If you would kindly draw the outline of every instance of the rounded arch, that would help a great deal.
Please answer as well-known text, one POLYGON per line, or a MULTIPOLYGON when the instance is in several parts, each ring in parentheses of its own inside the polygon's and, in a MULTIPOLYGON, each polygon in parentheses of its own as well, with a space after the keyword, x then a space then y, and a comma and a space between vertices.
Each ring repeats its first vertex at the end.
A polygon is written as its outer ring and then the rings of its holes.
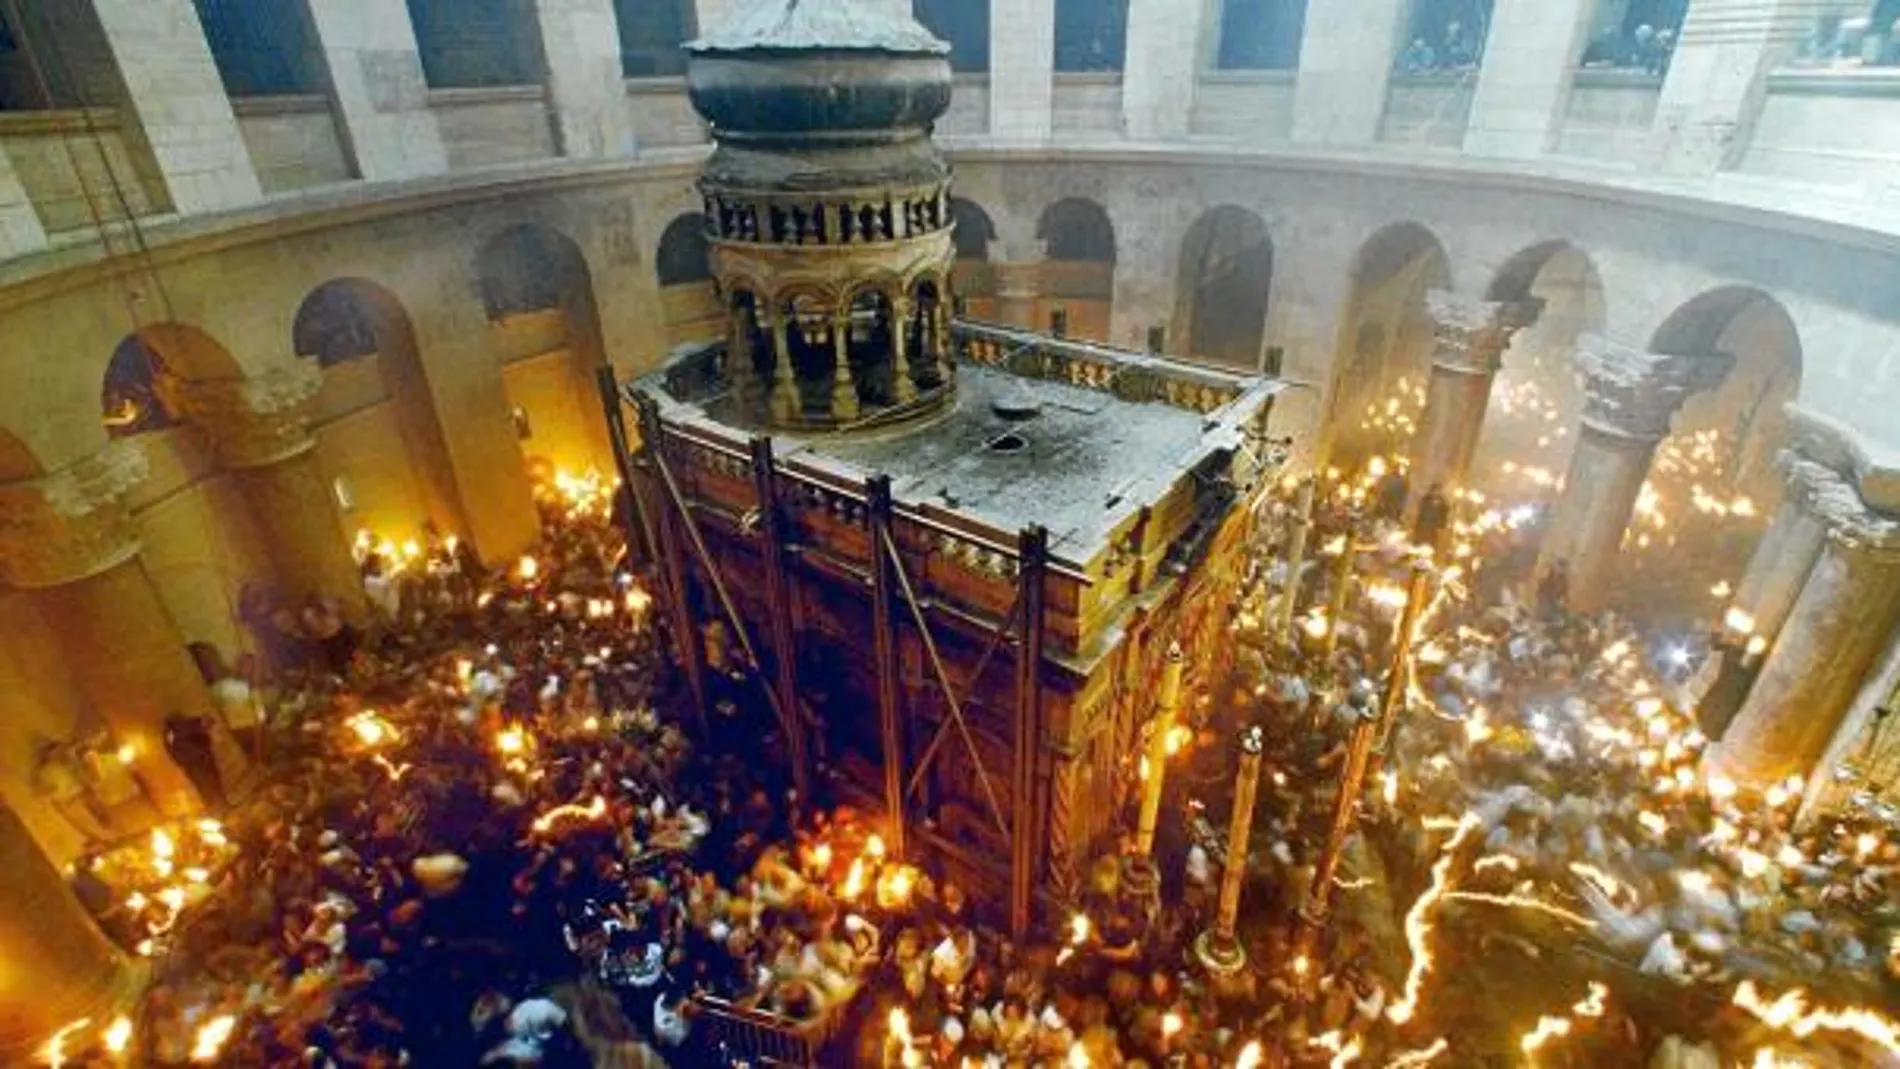
POLYGON ((375 281, 359 277, 339 277, 320 283, 302 300, 293 327, 293 347, 299 356, 318 360, 328 371, 310 417, 319 456, 347 527, 398 541, 415 533, 425 521, 445 532, 467 533, 467 520, 457 488, 446 435, 408 311, 396 293, 375 281))
POLYGON ((659 285, 663 288, 679 285, 694 285, 712 280, 707 233, 709 223, 702 212, 688 212, 675 217, 663 231, 655 257, 655 269, 659 285))
POLYGON ((1348 297, 1341 323, 1328 430, 1334 452, 1349 464, 1364 454, 1400 450, 1410 437, 1423 401, 1434 330, 1426 305, 1426 293, 1451 285, 1450 261, 1441 242, 1429 229, 1413 221, 1390 223, 1370 236, 1356 252, 1349 274, 1348 297))
POLYGON ((950 203, 955 251, 957 260, 988 261, 990 244, 998 237, 993 218, 980 204, 967 198, 953 197, 950 203))
POLYGON ((1274 255, 1273 245, 1265 221, 1252 210, 1234 205, 1222 205, 1204 212, 1184 234, 1177 276, 1177 292, 1172 328, 1176 351, 1230 367, 1252 370, 1258 366, 1265 337, 1274 255))
POLYGON ((1734 362, 1719 386, 1689 398, 1674 424, 1673 435, 1698 434, 1713 438, 1724 482, 1742 491, 1768 497, 1779 496, 1779 481, 1772 473, 1772 460, 1789 435, 1784 407, 1798 395, 1803 368, 1803 348, 1795 320, 1780 301, 1766 292, 1750 286, 1728 285, 1707 291, 1682 304, 1662 322, 1648 345, 1653 352, 1693 356, 1723 355, 1734 362))
POLYGON ((366 302, 359 297, 355 286, 349 280, 332 280, 313 289, 300 304, 293 321, 292 334, 293 352, 298 356, 315 360, 326 369, 378 353, 377 332, 366 302))
POLYGON ((1473 487, 1509 500, 1525 501, 1552 497, 1559 477, 1568 467, 1585 396, 1575 371, 1574 355, 1580 336, 1605 329, 1606 311, 1602 277, 1590 256, 1568 240, 1556 239, 1534 242, 1506 259, 1488 283, 1484 294, 1488 300, 1534 304, 1530 323, 1515 331, 1494 382, 1480 440, 1469 471, 1473 487))
POLYGON ((173 409, 161 382, 169 375, 185 380, 218 380, 243 379, 244 373, 228 349, 204 331, 188 324, 156 323, 141 328, 121 341, 107 363, 101 390, 102 419, 109 437, 122 438, 175 426, 182 421, 181 414, 173 409))
POLYGON ((1117 255, 1116 236, 1109 214, 1098 202, 1088 198, 1070 197, 1054 202, 1043 210, 1038 222, 1036 235, 1044 244, 1046 258, 1058 262, 1083 262, 1114 263, 1117 255))
POLYGON ((45 475, 45 469, 35 452, 22 438, 10 431, 0 429, 0 484, 36 478, 45 475))
POLYGON ((1681 356, 1720 356, 1732 362, 1716 384, 1688 397, 1671 422, 1669 434, 1657 448, 1648 479, 1660 516, 1639 515, 1624 543, 1635 555, 1620 584, 1630 608, 1701 616, 1721 608, 1716 584, 1735 581, 1745 570, 1786 487, 1772 463, 1790 437, 1784 405, 1798 394, 1803 356, 1797 325, 1779 300, 1754 286, 1726 285, 1703 292, 1673 310, 1649 339, 1650 351, 1681 356))
POLYGON ((591 288, 591 275, 578 245, 565 234, 541 223, 520 223, 505 228, 484 243, 476 259, 484 305, 491 321, 511 315, 570 306, 581 287, 591 288))
POLYGON ((109 360, 103 377, 101 393, 101 416, 107 435, 115 440, 176 426, 180 421, 165 401, 158 387, 158 379, 165 369, 161 359, 143 339, 134 334, 124 339, 115 349, 109 360))

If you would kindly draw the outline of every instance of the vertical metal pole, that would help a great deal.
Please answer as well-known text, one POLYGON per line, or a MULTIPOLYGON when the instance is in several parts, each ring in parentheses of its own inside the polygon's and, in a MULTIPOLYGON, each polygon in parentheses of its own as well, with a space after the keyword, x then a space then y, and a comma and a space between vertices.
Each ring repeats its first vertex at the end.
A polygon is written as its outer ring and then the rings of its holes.
POLYGON ((648 528, 649 524, 635 484, 631 451, 624 415, 623 403, 614 369, 610 364, 603 363, 597 369, 596 377, 617 472, 628 503, 624 534, 632 562, 646 564, 652 560, 652 542, 648 528))
POLYGON ((1377 749, 1381 755, 1386 754, 1401 710, 1405 703, 1412 648, 1419 618, 1423 611, 1431 568, 1425 561, 1414 561, 1405 604, 1398 625, 1380 715, 1381 721, 1377 749))
POLYGON ((1241 733, 1239 741, 1240 750, 1216 917, 1212 926, 1195 942, 1196 955, 1206 969, 1220 977, 1232 976, 1246 963, 1245 952, 1237 937, 1237 917, 1240 894, 1250 851, 1251 828, 1264 747, 1264 734, 1259 726, 1251 726, 1241 733))
MULTIPOLYGON (((687 573, 673 508, 654 498, 665 496, 663 491, 656 494, 651 477, 642 472, 639 484, 647 498, 643 510, 650 516, 665 577, 666 594, 681 663, 691 690, 699 736, 702 742, 710 740, 710 728, 707 713, 708 694, 705 675, 704 651, 691 607, 687 573)), ((641 397, 638 406, 643 452, 663 449, 663 430, 657 406, 650 398, 641 397)))
POLYGON ((1165 777, 1167 737, 1173 727, 1180 700, 1181 684, 1185 660, 1183 652, 1178 644, 1171 644, 1167 652, 1159 688, 1156 713, 1145 756, 1147 774, 1144 780, 1137 829, 1136 851, 1140 858, 1151 862, 1165 777))
POLYGON ((1344 845, 1354 826, 1379 719, 1374 711, 1361 709, 1350 736, 1348 755, 1332 811, 1329 833, 1317 863, 1307 901, 1300 911, 1294 961, 1306 967, 1296 977, 1303 991, 1307 989, 1308 978, 1315 977, 1318 970, 1313 967, 1319 936, 1326 923, 1331 907, 1336 876, 1344 845))
POLYGON ((1322 645, 1321 664, 1328 662, 1336 649, 1341 625, 1352 581, 1355 558, 1355 541, 1358 535, 1359 517, 1356 512, 1349 518, 1341 551, 1336 558, 1332 589, 1326 621, 1327 629, 1322 645))
POLYGON ((801 807, 809 803, 809 772, 804 720, 797 680, 797 645, 791 593, 791 577, 786 550, 785 519, 778 500, 773 444, 771 437, 757 436, 750 440, 755 488, 760 513, 764 552, 765 587, 775 665, 773 685, 783 720, 795 789, 801 807))
POLYGON ((1040 846, 1037 771, 1044 733, 1041 676, 1044 598, 1048 534, 1042 526, 1029 526, 1019 536, 1019 632, 1017 642, 1017 700, 1013 744, 1010 928, 1013 939, 1022 939, 1031 923, 1035 877, 1040 846))
POLYGON ((1294 505, 1295 513, 1294 524, 1286 554, 1287 584, 1271 634, 1282 641, 1293 642, 1292 623, 1297 609, 1301 584, 1300 580, 1311 523, 1311 515, 1315 492, 1315 479, 1310 475, 1303 478, 1294 505))
POLYGON ((896 543, 892 533, 892 496, 890 477, 880 474, 867 480, 865 487, 872 562, 874 654, 885 798, 891 843, 897 857, 906 856, 906 823, 903 791, 905 758, 899 706, 900 662, 894 599, 898 596, 892 553, 896 543))

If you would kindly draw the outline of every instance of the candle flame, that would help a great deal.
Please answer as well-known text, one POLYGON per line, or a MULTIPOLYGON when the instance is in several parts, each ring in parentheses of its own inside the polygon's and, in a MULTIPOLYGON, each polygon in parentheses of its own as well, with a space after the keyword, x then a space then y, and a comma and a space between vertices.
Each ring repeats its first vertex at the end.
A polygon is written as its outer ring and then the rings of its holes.
POLYGON ((87 1017, 73 1021, 56 1031, 41 1047, 38 1056, 54 1069, 59 1069, 67 1064, 66 1059, 65 1042, 72 1035, 90 1025, 91 1019, 87 1017))
POLYGON ((1763 1000, 1752 980, 1743 980, 1733 996, 1733 1003, 1760 1020, 1771 1029, 1787 1032, 1797 1038, 1805 1038, 1819 1031, 1843 1032, 1857 1035, 1879 1046, 1890 1054, 1900 1055, 1900 1025, 1882 1015, 1861 1007, 1809 1010, 1806 992, 1800 988, 1788 991, 1771 1002, 1763 1000))
POLYGON ((196 1032, 190 1057, 193 1062, 212 1063, 218 1061, 221 1049, 235 1029, 236 1017, 226 1014, 215 1018, 200 1027, 196 1032))
POLYGON ((598 820, 608 813, 608 805, 604 797, 597 794, 586 806, 572 803, 554 807, 533 821, 532 828, 537 833, 546 832, 559 822, 566 820, 591 821, 598 820))
POLYGON ((133 1024, 129 1017, 120 1015, 102 1032, 102 1040, 108 1052, 115 1055, 122 1054, 126 1051, 133 1033, 133 1024))
POLYGON ((1404 928, 1412 960, 1403 984, 1401 999, 1387 1010, 1388 1020, 1403 1025, 1414 1017, 1418 1008, 1424 979, 1433 962, 1429 939, 1432 930, 1431 913, 1436 904, 1448 893, 1450 874, 1457 852, 1472 832, 1482 826, 1482 820, 1476 813, 1466 812, 1457 820, 1454 833, 1442 849, 1431 870, 1431 883, 1407 912, 1404 928))

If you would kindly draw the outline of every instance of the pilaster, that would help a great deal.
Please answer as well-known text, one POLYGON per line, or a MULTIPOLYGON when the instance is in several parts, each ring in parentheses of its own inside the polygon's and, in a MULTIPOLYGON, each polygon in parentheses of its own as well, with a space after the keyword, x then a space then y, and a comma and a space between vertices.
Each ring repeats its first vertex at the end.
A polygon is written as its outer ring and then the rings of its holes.
POLYGON ((631 155, 636 148, 621 62, 618 20, 612 0, 535 0, 533 10, 538 26, 550 110, 558 152, 567 157, 597 159, 631 155))
POLYGON ((191 0, 91 0, 125 86, 127 106, 137 122, 164 181, 172 207, 180 214, 196 214, 240 207, 262 199, 262 190, 197 14, 191 0))
POLYGON ((305 0, 329 77, 330 93, 343 141, 358 176, 370 181, 390 181, 447 172, 447 154, 434 113, 430 110, 418 43, 403 0, 305 0))
POLYGON ((1567 106, 1574 72, 1581 57, 1595 5, 1593 0, 1497 0, 1463 142, 1468 154, 1522 158, 1537 158, 1554 148, 1567 106))
POLYGON ((1127 12, 1127 39, 1136 46, 1127 50, 1122 83, 1122 130, 1129 139, 1148 141, 1173 141, 1187 138, 1200 61, 1200 46, 1210 14, 1209 0, 1130 0, 1127 12))
POLYGON ((1791 54, 1795 43, 1810 31, 1815 5, 1804 0, 1699 0, 1690 5, 1660 94, 1651 131, 1651 156, 1656 166, 1668 173, 1703 174, 1734 167, 1747 147, 1751 125, 1765 97, 1767 74, 1791 54))
POLYGON ((1385 107, 1389 79, 1410 6, 1408 0, 1310 0, 1301 46, 1295 92, 1292 138, 1297 143, 1317 145, 1365 145, 1376 140, 1385 107))
POLYGON ((991 0, 990 135, 997 141, 1046 141, 1052 133, 1053 91, 1053 64, 1055 25, 1054 0, 991 0))

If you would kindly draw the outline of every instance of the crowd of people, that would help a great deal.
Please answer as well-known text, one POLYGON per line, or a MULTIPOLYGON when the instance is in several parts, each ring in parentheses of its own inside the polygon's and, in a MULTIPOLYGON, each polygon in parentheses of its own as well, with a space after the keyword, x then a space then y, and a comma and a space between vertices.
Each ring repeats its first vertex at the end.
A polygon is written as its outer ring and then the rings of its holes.
POLYGON ((790 1038, 820 1064, 988 1066, 1467 1064, 1547 1047, 1578 1064, 1645 1064, 1660 1051, 1723 1066, 1774 1048, 1828 1064, 1868 1064, 1900 1043, 1884 1015, 1900 976, 1900 839, 1878 805, 1800 822, 1798 783, 1756 793, 1702 773, 1689 666, 1701 647, 1654 640, 1620 617, 1566 613, 1562 573, 1531 583, 1534 515, 1430 486, 1414 496, 1397 464, 1373 463, 1360 473, 1321 472, 1300 570, 1289 569, 1300 492, 1287 486, 1268 501, 1228 607, 1233 643, 1193 652, 1185 745, 1166 771, 1159 902, 1130 895, 1124 858, 1101 858, 1076 902, 1054 904, 1035 937, 1012 942, 961 886, 889 850, 874 816, 798 796, 770 761, 772 725, 739 664, 715 714, 752 747, 709 747, 668 661, 667 621, 617 538, 606 487, 568 481, 542 495, 547 540, 532 556, 491 571, 450 541, 359 547, 372 614, 362 627, 278 617, 280 648, 240 695, 262 712, 245 747, 266 769, 215 814, 160 828, 128 854, 83 856, 73 882, 108 934, 154 962, 153 983, 124 1031, 62 1036, 64 1065, 112 1064, 127 1048, 151 1065, 741 1065, 734 1037, 760 1027, 790 1038), (1434 562, 1393 715, 1349 837, 1330 835, 1352 732, 1379 709, 1408 578, 1420 558, 1434 562), (1248 967, 1215 983, 1188 948, 1213 919, 1224 864, 1245 866, 1239 931, 1248 967), (1222 841, 1237 730, 1261 725, 1267 747, 1249 848, 1222 841), (1314 884, 1330 842, 1342 856, 1323 918, 1314 884), (1815 1024, 1800 992, 1845 1015, 1815 1024))

